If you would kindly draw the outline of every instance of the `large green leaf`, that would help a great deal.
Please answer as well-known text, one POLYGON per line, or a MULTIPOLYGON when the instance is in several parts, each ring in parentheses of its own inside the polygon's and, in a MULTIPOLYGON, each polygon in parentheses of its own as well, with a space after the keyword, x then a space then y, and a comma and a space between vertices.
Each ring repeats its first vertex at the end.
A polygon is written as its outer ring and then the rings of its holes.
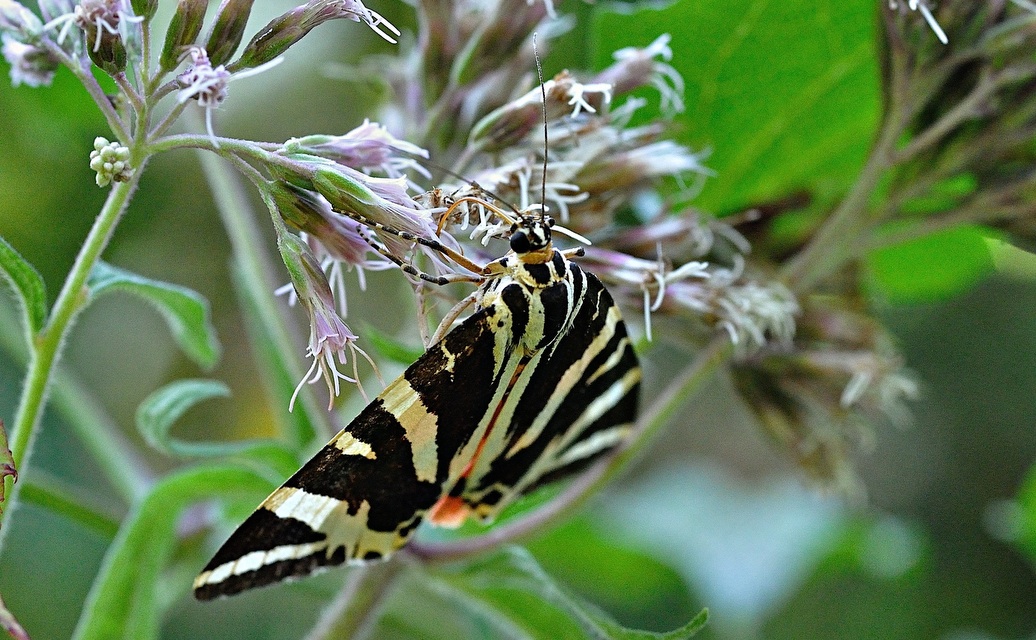
POLYGON ((210 497, 243 495, 260 500, 271 488, 271 483, 254 471, 240 466, 211 464, 178 471, 162 479, 124 521, 118 535, 107 552, 99 574, 90 592, 74 636, 78 640, 107 640, 113 638, 130 638, 144 640, 158 637, 161 618, 158 596, 162 571, 170 559, 176 544, 176 525, 184 509, 198 501, 210 497))
POLYGON ((718 174, 708 181, 696 204, 723 213, 802 188, 821 186, 841 190, 856 176, 876 130, 880 103, 878 63, 873 40, 878 6, 873 0, 819 0, 805 4, 764 0, 682 0, 663 9, 644 9, 626 14, 601 10, 594 25, 596 67, 607 65, 614 50, 627 46, 645 46, 661 33, 672 33, 673 64, 686 81, 686 112, 679 120, 679 140, 695 148, 709 147, 714 151, 706 164, 718 174))
POLYGON ((587 517, 571 520, 529 543, 528 548, 542 565, 562 582, 608 610, 630 625, 656 629, 668 628, 682 623, 696 612, 689 589, 679 572, 648 553, 607 535, 587 517))
POLYGON ((872 252, 867 261, 872 282, 885 298, 895 303, 927 302, 950 298, 967 290, 994 270, 994 262, 987 239, 991 231, 970 224, 957 227, 925 236, 921 238, 872 252))
POLYGON ((220 347, 210 320, 209 304, 201 295, 184 287, 150 279, 99 261, 92 270, 88 284, 92 296, 99 296, 112 291, 124 291, 135 295, 154 305, 165 320, 173 337, 185 354, 202 367, 211 368, 219 358, 220 347))
POLYGON ((138 408, 136 418, 138 429, 151 446, 169 455, 186 458, 235 456, 253 460, 273 469, 279 477, 285 477, 295 471, 300 464, 297 458, 284 444, 268 439, 256 439, 234 442, 189 442, 171 436, 170 430, 183 413, 199 401, 215 397, 226 397, 231 394, 225 384, 217 381, 191 379, 172 382, 149 395, 138 408))
POLYGON ((46 298, 44 282, 36 269, 21 256, 7 241, 0 237, 0 268, 12 285, 16 293, 24 313, 25 328, 30 338, 41 330, 46 318, 46 298))
POLYGON ((707 612, 703 611, 685 625, 670 632, 660 633, 626 628, 595 607, 572 596, 545 571, 528 551, 519 547, 508 547, 495 554, 472 561, 458 569, 443 571, 428 577, 438 583, 440 595, 454 594, 453 602, 468 614, 489 624, 498 636, 536 639, 577 638, 592 638, 626 640, 674 640, 692 637, 707 622, 707 612))

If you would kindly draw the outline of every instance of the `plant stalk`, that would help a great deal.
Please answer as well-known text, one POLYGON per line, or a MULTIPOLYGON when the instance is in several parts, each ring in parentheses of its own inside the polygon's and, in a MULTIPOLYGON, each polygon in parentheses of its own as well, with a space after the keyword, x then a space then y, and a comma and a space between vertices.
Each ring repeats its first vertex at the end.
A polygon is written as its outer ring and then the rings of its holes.
MULTIPOLYGON (((11 450, 19 473, 24 474, 34 438, 40 421, 45 401, 60 353, 73 321, 87 300, 86 281, 91 271, 107 246, 118 223, 126 209, 145 167, 141 163, 128 181, 115 183, 95 221, 65 281, 44 327, 35 338, 27 373, 14 422, 11 429, 11 450)), ((15 501, 19 486, 8 478, 7 500, 0 506, 0 549, 6 533, 7 506, 15 501)))

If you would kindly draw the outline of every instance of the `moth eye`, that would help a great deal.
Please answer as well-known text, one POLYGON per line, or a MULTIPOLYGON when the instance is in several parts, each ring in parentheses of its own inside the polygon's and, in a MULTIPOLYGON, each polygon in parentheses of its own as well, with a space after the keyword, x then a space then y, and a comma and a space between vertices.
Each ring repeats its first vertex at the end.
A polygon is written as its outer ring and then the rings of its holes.
POLYGON ((529 238, 525 231, 518 231, 511 236, 509 243, 512 250, 516 253, 526 253, 532 251, 532 246, 529 238))

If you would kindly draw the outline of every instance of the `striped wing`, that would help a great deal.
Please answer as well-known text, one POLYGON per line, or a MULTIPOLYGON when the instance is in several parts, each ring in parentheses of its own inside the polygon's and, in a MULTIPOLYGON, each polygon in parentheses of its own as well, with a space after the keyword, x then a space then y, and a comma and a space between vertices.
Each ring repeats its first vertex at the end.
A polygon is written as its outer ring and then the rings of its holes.
POLYGON ((209 599, 296 577, 351 560, 369 560, 386 556, 406 543, 426 511, 436 503, 458 474, 455 458, 473 455, 491 403, 499 402, 500 378, 510 378, 517 363, 502 348, 501 331, 495 330, 494 309, 476 311, 418 359, 338 435, 260 505, 219 550, 194 582, 196 598, 209 599))
POLYGON ((468 482, 453 490, 481 519, 490 520, 514 498, 534 488, 580 469, 621 442, 629 433, 636 419, 641 371, 618 308, 600 281, 573 264, 577 283, 584 281, 570 329, 553 345, 533 357, 515 382, 506 407, 501 412, 509 422, 500 435, 498 445, 480 456, 468 482))
POLYGON ((495 303, 473 314, 434 345, 311 460, 262 504, 232 535, 195 581, 195 597, 208 599, 312 573, 322 567, 384 557, 404 545, 425 516, 440 525, 457 525, 472 513, 488 520, 519 494, 576 469, 618 444, 628 434, 636 415, 640 370, 617 308, 601 283, 572 264, 556 288, 546 287, 521 294, 512 282, 495 303), (544 312, 539 331, 548 325, 568 328, 554 343, 529 354, 519 347, 533 336, 530 319, 536 307, 544 312))

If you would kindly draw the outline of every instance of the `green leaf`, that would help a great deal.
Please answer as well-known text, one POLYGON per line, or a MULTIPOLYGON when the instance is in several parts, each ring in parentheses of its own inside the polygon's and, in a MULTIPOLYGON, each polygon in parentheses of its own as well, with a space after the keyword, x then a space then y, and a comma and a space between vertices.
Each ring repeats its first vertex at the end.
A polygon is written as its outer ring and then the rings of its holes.
POLYGON ((200 401, 216 397, 228 397, 231 391, 220 381, 192 379, 172 382, 149 395, 139 406, 136 415, 137 426, 144 439, 153 447, 169 455, 185 458, 223 457, 236 456, 256 460, 272 468, 281 476, 288 476, 299 467, 299 460, 285 445, 265 438, 234 442, 188 442, 172 437, 170 431, 177 420, 190 408, 200 401))
POLYGON ((654 629, 664 629, 681 623, 696 612, 689 589, 679 572, 646 552, 615 539, 585 517, 571 520, 530 542, 528 548, 542 565, 548 568, 557 579, 611 612, 627 624, 654 629))
POLYGON ((681 132, 679 140, 695 149, 712 148, 712 154, 705 164, 718 173, 707 181, 696 205, 722 213, 819 185, 845 190, 858 173, 877 129, 880 106, 878 62, 874 42, 876 7, 872 0, 817 0, 806 7, 799 3, 764 0, 682 0, 664 8, 614 14, 614 3, 602 6, 593 25, 596 66, 610 65, 612 52, 624 46, 644 47, 665 31, 672 35, 673 65, 686 82, 686 111, 678 120, 681 132))
POLYGON ((173 337, 185 354, 200 366, 211 369, 219 358, 220 347, 210 320, 209 304, 201 295, 184 287, 150 279, 99 261, 92 271, 88 283, 91 295, 95 297, 114 291, 124 291, 138 296, 155 306, 166 322, 173 337))
POLYGON ((83 485, 74 486, 35 468, 30 480, 21 487, 20 499, 29 504, 37 505, 95 532, 109 540, 116 536, 119 526, 119 519, 98 504, 94 497, 87 494, 83 485))
POLYGON ((41 276, 32 265, 27 262, 7 241, 0 237, 0 267, 13 287, 17 294, 25 315, 25 325, 31 345, 31 337, 39 332, 42 328, 46 319, 46 299, 45 286, 41 276))
POLYGON ((485 620, 501 633, 512 637, 533 638, 580 638, 584 637, 621 640, 674 640, 692 637, 707 622, 707 612, 703 611, 685 625, 672 631, 661 633, 625 628, 599 609, 572 596, 546 573, 529 552, 519 547, 507 547, 496 554, 478 559, 452 572, 445 571, 434 576, 457 593, 454 602, 472 615, 485 620))
POLYGON ((872 282, 884 297, 894 303, 928 302, 947 299, 966 291, 993 271, 994 265, 987 240, 991 232, 977 226, 963 225, 914 240, 872 252, 866 260, 872 282))
POLYGON ((161 617, 157 596, 161 581, 161 573, 171 557, 176 545, 176 525, 182 512, 193 503, 206 498, 244 495, 258 500, 269 492, 272 483, 254 471, 240 466, 209 464, 179 471, 163 478, 126 518, 106 555, 98 576, 91 590, 74 635, 75 640, 104 640, 115 638, 153 639, 159 636, 161 617))
POLYGON ((986 244, 997 272, 1025 280, 1036 280, 1036 254, 1017 247, 1003 240, 995 238, 985 238, 986 244))

